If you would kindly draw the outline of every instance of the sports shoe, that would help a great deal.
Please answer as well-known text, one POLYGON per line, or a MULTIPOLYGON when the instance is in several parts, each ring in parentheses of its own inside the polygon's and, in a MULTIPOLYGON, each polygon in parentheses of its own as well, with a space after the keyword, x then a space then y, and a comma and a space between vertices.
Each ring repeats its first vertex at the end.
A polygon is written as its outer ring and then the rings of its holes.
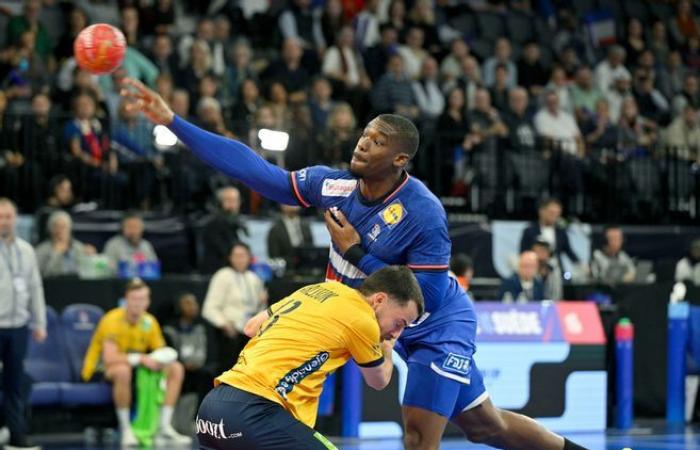
POLYGON ((128 428, 121 432, 120 445, 122 448, 135 447, 139 447, 139 442, 132 429, 128 428))
POLYGON ((10 436, 10 432, 8 428, 7 427, 3 427, 1 428, 0 429, 0 445, 3 445, 9 442, 10 436))
POLYGON ((171 425, 165 427, 161 427, 155 436, 154 440, 154 444, 157 446, 174 445, 172 444, 181 445, 192 445, 192 438, 188 436, 183 435, 177 432, 171 425))

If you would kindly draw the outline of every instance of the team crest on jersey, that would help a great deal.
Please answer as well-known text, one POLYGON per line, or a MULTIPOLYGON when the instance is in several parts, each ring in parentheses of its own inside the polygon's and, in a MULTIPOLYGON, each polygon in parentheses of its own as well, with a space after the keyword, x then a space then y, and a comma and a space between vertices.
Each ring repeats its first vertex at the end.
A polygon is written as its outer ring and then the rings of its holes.
POLYGON ((322 190, 322 196, 341 197, 346 197, 350 196, 355 189, 357 184, 357 180, 337 179, 327 179, 323 181, 322 190))
POLYGON ((391 204, 382 211, 380 215, 385 224, 391 227, 401 222, 406 215, 406 211, 401 202, 397 200, 397 201, 391 204))

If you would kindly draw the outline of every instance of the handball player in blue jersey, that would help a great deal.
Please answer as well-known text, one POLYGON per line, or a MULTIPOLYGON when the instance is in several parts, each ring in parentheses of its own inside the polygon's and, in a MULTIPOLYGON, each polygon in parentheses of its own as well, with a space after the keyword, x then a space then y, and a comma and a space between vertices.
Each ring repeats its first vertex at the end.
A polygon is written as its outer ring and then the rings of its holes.
POLYGON ((244 183, 266 197, 280 203, 322 208, 332 240, 326 278, 356 287, 370 274, 388 265, 401 264, 411 268, 421 286, 425 301, 425 314, 401 335, 394 348, 407 363, 408 375, 402 408, 405 430, 404 444, 407 450, 437 450, 448 419, 460 427, 470 441, 508 449, 567 450, 581 447, 549 431, 528 417, 496 408, 490 400, 474 358, 475 349, 476 317, 471 301, 447 271, 451 250, 445 211, 437 198, 418 180, 410 176, 404 169, 418 149, 418 131, 410 121, 398 115, 380 115, 366 126, 353 153, 349 171, 317 166, 291 172, 268 163, 243 143, 204 131, 175 115, 161 97, 135 80, 127 79, 122 94, 132 100, 131 107, 139 110, 154 123, 168 126, 198 157, 225 174, 244 183))

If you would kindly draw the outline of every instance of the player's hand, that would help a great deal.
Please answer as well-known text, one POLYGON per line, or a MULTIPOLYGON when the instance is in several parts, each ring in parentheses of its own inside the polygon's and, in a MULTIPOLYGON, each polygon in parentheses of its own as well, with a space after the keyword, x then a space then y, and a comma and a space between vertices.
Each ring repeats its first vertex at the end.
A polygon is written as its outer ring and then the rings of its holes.
POLYGON ((328 209, 324 214, 326 225, 332 240, 341 253, 345 253, 348 249, 354 245, 362 243, 359 235, 352 225, 349 223, 344 215, 340 210, 336 209, 335 212, 335 219, 328 209))
POLYGON ((34 329, 32 332, 32 338, 33 338, 35 342, 39 343, 43 342, 46 338, 47 337, 47 333, 45 329, 43 329, 37 328, 39 329, 34 329))
POLYGON ((149 120, 155 124, 164 125, 170 125, 174 118, 174 113, 163 98, 156 92, 148 88, 138 80, 126 77, 122 82, 123 87, 120 93, 128 102, 126 108, 130 111, 136 110, 142 112, 149 120))
POLYGON ((141 365, 153 371, 158 371, 162 370, 163 366, 163 365, 159 363, 152 358, 147 355, 142 355, 140 363, 141 363, 141 365))

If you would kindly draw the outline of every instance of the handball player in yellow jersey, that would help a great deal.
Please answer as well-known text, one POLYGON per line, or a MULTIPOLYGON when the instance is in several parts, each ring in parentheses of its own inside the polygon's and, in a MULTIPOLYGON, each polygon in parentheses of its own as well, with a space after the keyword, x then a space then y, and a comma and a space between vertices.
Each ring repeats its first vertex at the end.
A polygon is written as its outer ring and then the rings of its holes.
POLYGON ((335 448, 326 438, 313 430, 316 419, 319 397, 327 375, 342 366, 351 358, 357 363, 367 384, 376 389, 383 389, 390 382, 392 371, 391 353, 394 342, 406 326, 418 318, 423 311, 423 295, 411 270, 403 266, 389 266, 371 274, 357 290, 337 282, 327 282, 304 287, 269 308, 268 319, 262 322, 252 322, 254 337, 245 347, 234 367, 215 379, 215 388, 202 400, 196 421, 200 449, 209 450, 323 450, 335 448))

